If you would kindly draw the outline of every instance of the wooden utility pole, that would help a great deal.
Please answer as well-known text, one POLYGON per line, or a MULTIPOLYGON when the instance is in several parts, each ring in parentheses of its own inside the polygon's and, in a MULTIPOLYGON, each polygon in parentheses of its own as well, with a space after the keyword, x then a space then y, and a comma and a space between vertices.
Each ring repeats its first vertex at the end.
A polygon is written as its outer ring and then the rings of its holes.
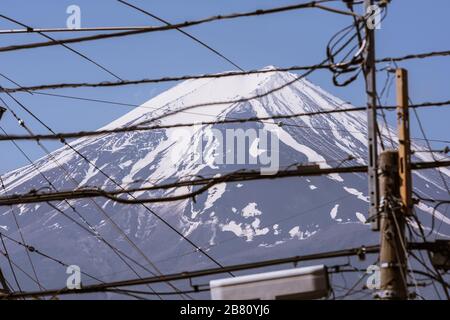
POLYGON ((410 215, 412 206, 412 189, 411 166, 410 130, 409 115, 409 110, 408 81, 408 75, 407 70, 400 68, 396 70, 397 105, 397 121, 399 145, 399 163, 400 185, 400 194, 403 207, 403 211, 405 215, 410 215))
POLYGON ((386 151, 380 154, 379 162, 380 192, 382 203, 380 222, 380 286, 379 298, 388 300, 401 299, 407 299, 408 295, 407 284, 406 242, 404 234, 405 228, 405 217, 402 211, 402 207, 398 202, 400 190, 399 165, 399 157, 397 151, 386 151))
MULTIPOLYGON (((368 139, 368 188, 370 204, 369 205, 369 218, 371 221, 371 227, 373 231, 379 231, 378 209, 379 205, 379 185, 377 176, 378 168, 378 152, 377 129, 377 117, 376 108, 377 102, 375 52, 375 30, 373 26, 366 25, 366 39, 367 41, 364 53, 364 62, 363 69, 365 77, 366 86, 367 102, 368 139)), ((364 14, 368 13, 374 4, 374 0, 365 0, 364 5, 365 10, 364 14)))

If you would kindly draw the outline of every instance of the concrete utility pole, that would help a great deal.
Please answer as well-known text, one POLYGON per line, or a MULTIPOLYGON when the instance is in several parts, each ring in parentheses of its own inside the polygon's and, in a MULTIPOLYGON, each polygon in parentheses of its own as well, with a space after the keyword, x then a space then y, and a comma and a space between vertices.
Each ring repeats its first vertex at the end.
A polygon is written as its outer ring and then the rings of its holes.
POLYGON ((407 216, 411 214, 412 204, 412 189, 411 166, 410 130, 408 100, 409 102, 408 93, 408 75, 407 70, 400 68, 396 70, 397 88, 397 118, 399 146, 399 163, 400 185, 400 192, 404 213, 407 216))
MULTIPOLYGON (((367 98, 368 142, 368 188, 370 204, 369 205, 369 218, 372 222, 371 223, 372 230, 377 231, 379 230, 378 208, 379 206, 379 186, 377 174, 378 170, 378 165, 377 161, 378 156, 377 135, 377 119, 376 106, 377 102, 376 79, 375 50, 375 30, 372 26, 366 25, 366 38, 367 42, 364 54, 365 63, 363 67, 365 77, 367 98)), ((365 0, 365 9, 364 16, 368 13, 374 4, 374 0, 365 0)))
POLYGON ((405 217, 401 206, 398 201, 400 193, 399 162, 398 151, 386 151, 381 154, 379 159, 380 189, 382 204, 380 222, 380 277, 381 282, 380 287, 379 298, 388 300, 407 299, 408 295, 407 284, 406 241, 404 234, 405 228, 405 217))

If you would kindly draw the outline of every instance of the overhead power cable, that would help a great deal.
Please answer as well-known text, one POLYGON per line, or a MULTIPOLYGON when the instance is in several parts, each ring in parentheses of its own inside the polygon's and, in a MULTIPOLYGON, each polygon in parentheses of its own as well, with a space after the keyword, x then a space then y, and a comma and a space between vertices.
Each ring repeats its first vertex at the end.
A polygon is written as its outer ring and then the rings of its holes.
POLYGON ((58 295, 73 294, 79 294, 96 292, 100 292, 111 289, 116 288, 133 286, 170 281, 186 280, 196 278, 203 277, 231 272, 235 272, 293 263, 297 263, 303 261, 310 261, 352 256, 363 256, 367 254, 375 254, 379 252, 379 245, 373 245, 371 246, 363 246, 356 248, 347 249, 300 256, 269 260, 258 262, 228 266, 221 268, 216 268, 171 274, 160 277, 153 277, 142 279, 135 279, 95 285, 85 286, 77 290, 71 290, 64 288, 42 292, 34 292, 14 293, 4 296, 6 298, 29 298, 52 295, 58 292, 58 295))
MULTIPOLYGON (((70 88, 91 87, 111 87, 129 85, 145 84, 182 81, 189 80, 222 78, 226 77, 241 76, 256 74, 261 74, 275 72, 303 71, 311 69, 330 69, 337 65, 331 64, 325 64, 319 67, 312 65, 301 66, 297 65, 286 67, 281 67, 269 69, 227 72, 223 73, 176 76, 168 76, 160 78, 148 78, 133 80, 125 80, 113 82, 109 81, 105 81, 93 83, 86 82, 82 83, 60 83, 28 86, 24 86, 17 88, 3 88, 3 90, 10 92, 25 92, 41 90, 70 88)), ((397 57, 387 57, 376 60, 376 63, 393 62, 415 59, 419 59, 442 56, 450 56, 450 50, 446 51, 423 53, 397 57)))
POLYGON ((360 107, 356 108, 337 109, 312 112, 306 112, 287 115, 279 115, 264 117, 257 117, 238 119, 228 119, 216 121, 207 121, 183 124, 143 126, 139 125, 135 126, 123 127, 115 129, 107 129, 89 132, 83 131, 79 132, 67 133, 31 135, 8 135, 8 137, 0 135, 0 141, 15 140, 59 140, 95 136, 99 136, 107 134, 147 131, 185 127, 191 127, 207 125, 211 125, 228 124, 272 120, 296 118, 306 116, 312 116, 328 114, 341 113, 359 111, 364 111, 365 107, 360 107))
MULTIPOLYGON (((209 189, 213 186, 222 183, 262 180, 268 180, 292 177, 326 175, 334 173, 363 173, 367 172, 367 166, 340 167, 332 168, 321 168, 317 165, 307 166, 299 166, 295 169, 283 170, 270 175, 263 175, 260 170, 246 171, 239 171, 224 175, 220 177, 204 178, 189 181, 185 181, 139 188, 111 190, 89 189, 72 190, 60 192, 37 193, 35 190, 27 194, 14 195, 5 197, 0 197, 0 206, 19 204, 42 202, 75 199, 99 197, 103 197, 119 203, 130 204, 165 202, 177 201, 185 199, 193 198, 209 189), (188 187, 201 186, 199 189, 188 193, 165 197, 157 197, 145 199, 130 199, 116 197, 122 194, 131 194, 135 192, 162 190, 167 190, 179 187, 188 187)), ((450 166, 450 161, 438 161, 436 162, 429 162, 415 163, 411 164, 411 169, 418 170, 450 166)))
POLYGON ((132 80, 126 80, 113 82, 109 81, 105 81, 93 83, 68 83, 48 84, 32 86, 23 86, 16 88, 2 88, 2 91, 9 92, 28 92, 40 90, 89 87, 93 88, 100 87, 111 87, 131 85, 160 83, 203 79, 213 79, 260 74, 279 72, 298 71, 304 71, 312 69, 318 70, 319 69, 330 69, 331 64, 319 65, 293 66, 282 68, 275 68, 259 70, 239 71, 233 71, 221 73, 210 74, 190 75, 155 78, 132 80))
POLYGON ((379 59, 376 60, 377 63, 386 62, 398 62, 408 60, 423 59, 433 57, 439 57, 450 56, 450 50, 447 50, 443 51, 436 51, 423 53, 413 54, 406 55, 398 57, 387 57, 379 59))
POLYGON ((39 42, 17 45, 13 45, 4 47, 0 47, 0 52, 4 52, 36 48, 53 46, 62 44, 77 43, 97 40, 121 37, 146 33, 180 29, 221 20, 227 20, 246 17, 259 16, 302 9, 310 9, 314 8, 339 14, 350 16, 355 16, 354 13, 324 6, 322 3, 332 2, 337 0, 318 0, 314 1, 286 6, 283 6, 266 9, 260 9, 252 11, 230 14, 218 15, 197 20, 190 21, 157 27, 148 27, 147 29, 126 31, 88 36, 75 38, 63 39, 59 39, 54 41, 44 42, 39 42))
POLYGON ((10 35, 21 34, 44 33, 75 33, 84 32, 107 31, 120 31, 139 30, 148 29, 149 26, 115 26, 111 27, 90 27, 70 28, 72 29, 66 28, 35 28, 13 29, 6 29, 0 30, 0 34, 10 35))
MULTIPOLYGON (((130 107, 148 109, 156 110, 157 108, 142 105, 116 101, 108 100, 98 99, 76 96, 38 92, 37 91, 32 94, 52 97, 82 101, 98 103, 99 104, 108 104, 126 107, 130 107)), ((313 126, 303 126, 291 124, 280 122, 279 125, 283 125, 306 128, 335 131, 340 131, 350 133, 362 133, 359 131, 353 131, 345 129, 336 129, 323 127, 313 126)), ((433 107, 434 105, 441 106, 450 105, 450 101, 447 102, 449 103, 435 102, 431 104, 414 106, 412 107, 433 107)), ((203 113, 186 111, 185 114, 191 114, 207 116, 215 118, 217 117, 215 115, 203 113)), ((432 139, 427 140, 440 143, 450 143, 450 141, 446 140, 432 139)), ((394 110, 395 106, 384 106, 390 110, 394 110)), ((411 137, 412 140, 424 140, 423 138, 411 137)), ((13 80, 9 79, 4 75, 0 73, 0 76, 4 77, 10 81, 13 80)))
MULTIPOLYGON (((185 127, 191 127, 209 125, 216 125, 251 122, 297 118, 330 114, 334 114, 352 112, 358 112, 365 111, 367 107, 350 107, 352 108, 347 108, 315 111, 313 112, 305 112, 286 115, 278 115, 263 117, 254 117, 238 119, 228 119, 213 121, 207 121, 188 123, 184 123, 169 125, 155 125, 149 126, 135 125, 127 127, 123 127, 112 129, 108 129, 93 131, 84 131, 65 133, 48 134, 26 135, 7 135, 9 136, 0 135, 0 141, 17 140, 59 140, 98 136, 109 134, 132 132, 141 132, 165 129, 185 127)), ((450 100, 446 101, 428 102, 417 104, 410 104, 409 109, 442 106, 450 106, 450 100)), ((395 110, 397 106, 382 106, 378 109, 391 110, 395 110)), ((444 143, 450 142, 445 140, 435 140, 431 139, 430 141, 438 141, 444 143)), ((418 140, 422 140, 422 138, 413 138, 418 140)), ((280 123, 281 127, 285 123, 280 123)))
MULTIPOLYGON (((369 246, 363 246, 347 249, 319 253, 300 256, 294 256, 285 258, 268 260, 257 262, 226 266, 222 268, 216 268, 170 274, 159 277, 151 277, 143 279, 133 279, 86 286, 76 290, 72 290, 65 288, 50 290, 43 292, 33 292, 13 293, 5 296, 2 298, 34 298, 44 296, 50 296, 56 293, 59 295, 82 294, 97 292, 104 292, 116 288, 135 286, 146 284, 151 284, 172 281, 176 281, 187 280, 221 274, 228 272, 234 272, 243 271, 287 264, 297 264, 300 262, 320 260, 354 256, 363 257, 367 255, 379 253, 380 245, 371 245, 369 246)), ((426 250, 421 244, 409 243, 408 250, 426 250)))

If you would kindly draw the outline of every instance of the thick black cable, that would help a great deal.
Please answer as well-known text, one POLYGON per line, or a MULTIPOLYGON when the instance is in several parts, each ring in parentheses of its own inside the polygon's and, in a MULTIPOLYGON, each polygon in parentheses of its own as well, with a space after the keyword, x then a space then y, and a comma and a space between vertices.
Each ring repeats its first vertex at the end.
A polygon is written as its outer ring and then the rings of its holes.
POLYGON ((27 92, 29 93, 33 91, 55 89, 75 88, 88 87, 92 88, 103 87, 111 87, 132 85, 145 84, 151 84, 169 82, 173 82, 190 80, 209 79, 227 78, 230 77, 279 72, 302 71, 313 69, 330 69, 331 64, 325 64, 321 66, 314 65, 298 66, 294 66, 282 68, 265 69, 261 70, 237 71, 232 71, 223 73, 209 74, 191 75, 177 76, 158 78, 150 78, 134 80, 126 80, 113 82, 109 81, 105 81, 93 83, 86 82, 78 83, 65 83, 49 84, 30 86, 21 86, 17 88, 3 88, 4 91, 12 93, 17 92, 27 92))
POLYGON ((325 110, 310 112, 305 112, 287 115, 279 115, 263 117, 255 117, 239 119, 229 119, 214 121, 206 121, 190 123, 184 123, 169 125, 153 125, 149 126, 137 125, 112 129, 106 129, 94 131, 84 131, 68 133, 42 134, 32 135, 9 135, 8 137, 0 135, 0 141, 15 140, 61 140, 79 138, 101 136, 109 134, 132 132, 138 132, 185 127, 191 127, 209 125, 214 125, 240 123, 284 119, 295 118, 340 113, 365 111, 365 107, 354 107, 350 108, 325 110))
MULTIPOLYGON (((279 68, 275 68, 271 70, 252 70, 241 72, 232 72, 213 74, 187 75, 148 79, 130 80, 126 80, 115 82, 104 81, 96 83, 66 83, 50 84, 30 86, 28 87, 25 86, 17 88, 4 88, 3 90, 10 92, 19 92, 24 91, 28 92, 37 90, 52 89, 74 88, 83 87, 110 87, 128 85, 168 82, 181 81, 194 79, 217 78, 258 74, 274 72, 303 71, 315 67, 313 66, 290 66, 292 67, 279 68)), ((441 51, 439 52, 435 52, 419 54, 415 54, 399 57, 387 57, 376 60, 376 63, 393 62, 404 61, 404 60, 442 56, 450 56, 450 51, 441 51)), ((332 64, 323 66, 319 69, 328 69, 336 66, 332 64)))
POLYGON ((145 29, 95 35, 75 38, 63 39, 59 39, 55 41, 30 43, 19 45, 13 45, 4 47, 0 47, 0 52, 4 52, 52 46, 63 44, 74 43, 121 37, 146 33, 163 31, 180 29, 188 27, 195 26, 215 21, 223 20, 227 20, 246 17, 258 16, 289 11, 303 9, 312 9, 314 8, 327 11, 331 11, 335 13, 350 16, 354 16, 355 14, 351 12, 335 9, 321 5, 321 3, 331 2, 337 0, 318 0, 314 1, 292 5, 267 9, 260 9, 252 11, 232 14, 218 15, 198 20, 188 21, 181 23, 173 24, 169 26, 149 27, 145 29))
POLYGON ((154 277, 142 279, 134 279, 94 285, 86 286, 78 290, 69 290, 65 288, 57 290, 49 290, 46 292, 32 292, 12 294, 4 297, 8 298, 27 297, 51 295, 57 292, 62 295, 65 294, 80 294, 92 292, 100 292, 114 288, 134 286, 150 283, 159 283, 169 281, 183 280, 221 274, 228 272, 234 272, 260 268, 304 261, 310 261, 360 255, 361 253, 368 254, 375 254, 379 252, 379 245, 372 246, 363 246, 361 247, 314 254, 277 259, 263 261, 229 266, 222 268, 218 268, 208 269, 164 275, 163 277, 154 277))
POLYGON ((390 62, 398 62, 407 60, 418 59, 423 59, 433 57, 439 57, 450 56, 450 50, 446 50, 444 51, 438 51, 430 52, 415 54, 411 54, 399 57, 386 57, 381 59, 377 59, 375 63, 390 62))
MULTIPOLYGON (((218 184, 223 183, 286 178, 291 177, 326 175, 334 173, 363 173, 367 172, 367 166, 363 165, 348 167, 339 167, 321 168, 317 165, 312 166, 304 165, 292 170, 282 170, 270 175, 262 175, 259 170, 245 171, 240 170, 220 177, 208 178, 203 178, 160 185, 156 185, 145 187, 125 189, 121 186, 116 190, 88 189, 70 190, 59 192, 42 192, 38 193, 35 191, 25 194, 17 194, 7 197, 0 197, 0 206, 19 204, 75 199, 99 197, 104 197, 119 203, 130 204, 140 204, 162 202, 170 202, 193 198, 209 189, 213 186, 218 184), (140 199, 129 199, 117 197, 119 195, 145 191, 164 190, 189 186, 202 186, 198 189, 191 192, 179 195, 164 197, 159 197, 140 199)), ((410 167, 414 170, 420 170, 450 166, 450 161, 440 161, 436 162, 426 162, 412 163, 410 167)))
MULTIPOLYGON (((135 125, 127 127, 123 127, 112 129, 108 129, 93 131, 83 131, 64 133, 29 135, 9 135, 8 137, 0 135, 0 141, 17 140, 57 140, 99 136, 109 134, 131 132, 148 131, 173 128, 198 126, 207 125, 214 125, 253 122, 271 120, 297 118, 307 116, 314 116, 328 114, 352 112, 360 112, 365 110, 365 107, 350 107, 352 108, 324 110, 312 112, 306 112, 287 115, 277 115, 265 117, 256 117, 237 119, 229 119, 214 121, 208 121, 189 123, 182 123, 170 125, 157 125, 147 126, 135 125)), ((419 104, 411 105, 410 109, 425 107, 448 105, 450 105, 450 101, 446 101, 444 102, 428 102, 419 104)), ((450 141, 433 139, 427 139, 428 141, 432 141, 444 143, 450 143, 450 141)), ((394 110, 396 106, 384 106, 383 109, 388 110, 394 110)), ((415 140, 426 140, 422 138, 411 138, 415 140)))

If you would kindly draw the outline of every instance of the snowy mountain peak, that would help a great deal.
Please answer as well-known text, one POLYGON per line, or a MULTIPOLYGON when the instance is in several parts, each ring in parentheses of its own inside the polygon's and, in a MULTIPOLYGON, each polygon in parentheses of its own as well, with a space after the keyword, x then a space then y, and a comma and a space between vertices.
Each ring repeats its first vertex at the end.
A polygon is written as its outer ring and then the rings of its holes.
MULTIPOLYGON (((185 81, 162 93, 144 103, 141 108, 137 108, 129 113, 108 125, 107 128, 130 124, 147 118, 156 116, 168 111, 178 109, 190 105, 206 103, 213 101, 223 101, 234 100, 252 95, 259 89, 264 88, 264 83, 273 77, 280 77, 279 73, 266 73, 243 76, 234 76, 218 78, 210 78, 190 80, 185 81)), ((212 117, 216 117, 231 105, 198 108, 193 112, 184 112, 181 118, 171 117, 172 121, 179 120, 186 122, 194 120, 201 121, 211 120, 212 117)))

